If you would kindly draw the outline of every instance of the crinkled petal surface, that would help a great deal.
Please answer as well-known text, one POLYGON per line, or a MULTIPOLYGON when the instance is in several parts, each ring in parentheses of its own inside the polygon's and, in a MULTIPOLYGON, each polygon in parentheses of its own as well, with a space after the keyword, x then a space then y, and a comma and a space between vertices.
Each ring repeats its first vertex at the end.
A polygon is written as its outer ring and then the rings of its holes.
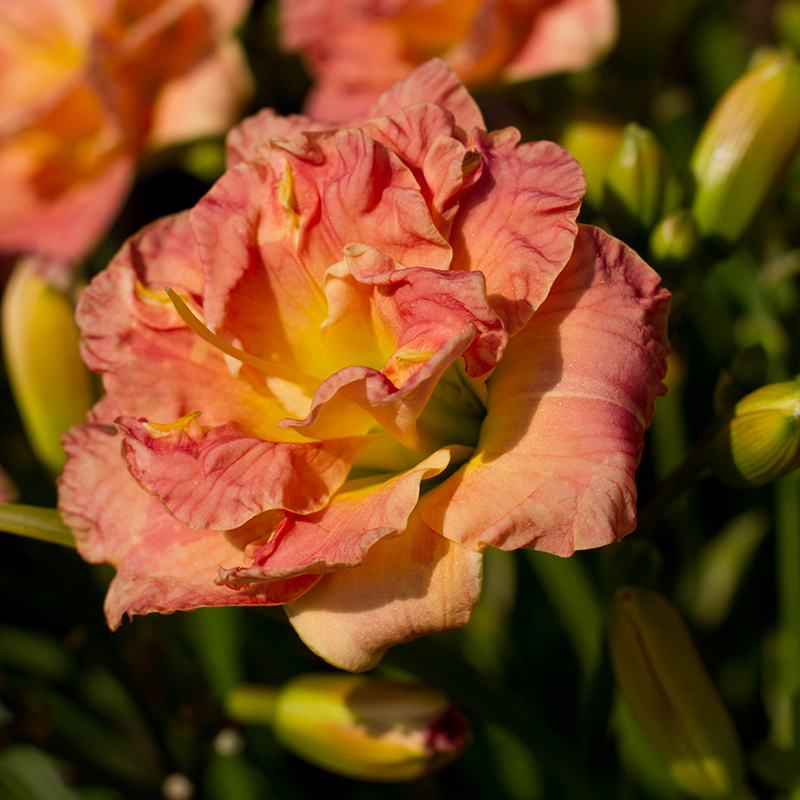
POLYGON ((531 547, 566 556, 575 550, 599 546, 617 540, 631 531, 635 524, 636 492, 634 474, 641 455, 644 433, 653 412, 655 397, 663 392, 662 379, 666 370, 666 321, 670 295, 658 286, 658 276, 626 246, 595 228, 582 227, 571 259, 528 324, 510 341, 504 358, 490 378, 488 412, 474 456, 456 474, 421 498, 420 511, 425 523, 454 541, 479 550, 490 544, 505 549, 531 547))
POLYGON ((85 424, 72 429, 63 439, 63 446, 70 457, 59 483, 61 514, 75 534, 79 553, 90 562, 111 562, 117 570, 106 599, 106 615, 111 628, 117 627, 123 615, 189 610, 204 606, 227 605, 276 605, 298 597, 319 579, 312 574, 235 590, 215 583, 219 567, 231 568, 249 560, 243 554, 243 546, 235 535, 225 536, 219 532, 192 529, 176 521, 132 479, 119 455, 121 437, 112 426, 85 424))
POLYGON ((363 564, 356 569, 325 575, 316 586, 302 597, 286 606, 290 621, 306 644, 321 657, 343 669, 362 671, 374 667, 388 647, 432 632, 461 627, 466 624, 480 595, 482 572, 482 555, 437 535, 414 514, 402 536, 382 539, 371 548, 363 564))

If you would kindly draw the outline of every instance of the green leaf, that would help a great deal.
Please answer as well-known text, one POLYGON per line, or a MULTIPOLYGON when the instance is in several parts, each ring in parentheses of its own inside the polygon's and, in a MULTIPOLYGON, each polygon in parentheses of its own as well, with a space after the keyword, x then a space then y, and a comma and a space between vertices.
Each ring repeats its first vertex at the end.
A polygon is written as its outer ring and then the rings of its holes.
POLYGON ((80 796, 65 785, 52 759, 39 749, 30 745, 21 744, 10 747, 0 755, 0 795, 7 800, 80 800, 80 796))
POLYGON ((58 510, 18 504, 2 503, 0 507, 0 530, 26 537, 74 548, 76 544, 71 530, 62 520, 58 510))

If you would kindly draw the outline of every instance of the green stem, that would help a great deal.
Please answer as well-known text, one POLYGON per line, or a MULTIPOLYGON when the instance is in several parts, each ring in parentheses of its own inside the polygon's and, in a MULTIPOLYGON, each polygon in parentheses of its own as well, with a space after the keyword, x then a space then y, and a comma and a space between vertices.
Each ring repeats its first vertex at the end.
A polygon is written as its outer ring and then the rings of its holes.
MULTIPOLYGON (((779 643, 779 672, 782 689, 786 696, 791 698, 800 692, 800 473, 793 472, 776 481, 776 561, 779 643)), ((798 739, 798 721, 795 717, 794 741, 798 739)))
POLYGON ((75 539, 71 530, 63 521, 58 510, 3 502, 0 506, 0 530, 10 533, 72 548, 76 547, 75 539))

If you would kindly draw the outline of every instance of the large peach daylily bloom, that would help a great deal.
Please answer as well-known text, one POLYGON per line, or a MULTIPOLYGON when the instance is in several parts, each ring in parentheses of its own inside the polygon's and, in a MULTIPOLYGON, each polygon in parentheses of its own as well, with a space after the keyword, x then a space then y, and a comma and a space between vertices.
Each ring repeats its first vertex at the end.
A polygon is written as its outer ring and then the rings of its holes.
POLYGON ((107 393, 90 418, 63 439, 69 460, 60 483, 60 507, 85 559, 117 566, 105 608, 112 628, 127 614, 238 604, 284 604, 294 627, 313 650, 343 669, 366 670, 394 643, 466 623, 481 589, 481 552, 486 546, 539 548, 562 555, 616 541, 635 527, 635 471, 665 368, 668 296, 655 273, 623 243, 575 221, 585 185, 580 167, 563 149, 550 142, 521 144, 514 128, 487 134, 479 109, 443 62, 431 61, 384 95, 361 126, 329 131, 303 117, 282 118, 266 109, 229 134, 229 170, 192 211, 157 221, 134 237, 83 294, 78 310, 85 360, 102 375, 107 393))
POLYGON ((282 0, 282 39, 286 49, 301 52, 316 82, 307 102, 307 113, 315 118, 339 123, 365 111, 378 95, 432 56, 442 57, 468 86, 500 80, 521 80, 559 72, 586 69, 606 54, 616 40, 618 26, 616 0, 282 0))
POLYGON ((0 181, 0 251, 78 259, 85 255, 111 222, 126 196, 135 161, 144 149, 225 131, 235 118, 250 81, 243 52, 231 32, 245 15, 252 0, 0 0, 0 181))

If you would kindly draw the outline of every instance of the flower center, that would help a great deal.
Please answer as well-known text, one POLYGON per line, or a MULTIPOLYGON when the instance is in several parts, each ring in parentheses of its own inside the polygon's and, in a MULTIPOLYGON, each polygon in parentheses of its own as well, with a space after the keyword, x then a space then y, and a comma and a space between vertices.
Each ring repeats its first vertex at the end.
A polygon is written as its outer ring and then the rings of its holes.
POLYGON ((477 445, 482 423, 487 413, 485 403, 485 386, 471 378, 465 372, 463 360, 459 358, 442 376, 418 421, 419 430, 441 446, 457 444, 473 447, 477 445))
POLYGON ((177 312, 190 329, 207 342, 224 353, 242 362, 258 369, 267 375, 287 381, 301 387, 315 391, 319 385, 320 380, 297 370, 254 356, 230 344, 209 330, 189 309, 177 293, 169 287, 165 285, 165 291, 177 312))

